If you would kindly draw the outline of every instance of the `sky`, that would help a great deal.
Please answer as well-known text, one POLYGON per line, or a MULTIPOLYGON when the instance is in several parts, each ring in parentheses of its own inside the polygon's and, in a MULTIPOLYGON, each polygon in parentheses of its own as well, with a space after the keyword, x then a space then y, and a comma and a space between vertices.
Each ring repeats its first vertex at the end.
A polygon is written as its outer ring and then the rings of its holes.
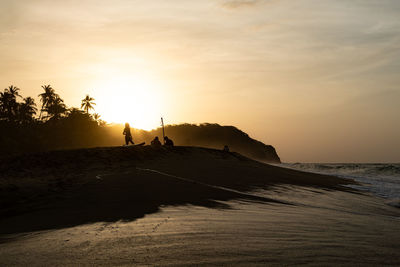
POLYGON ((208 122, 235 126, 264 143, 273 145, 284 162, 400 162, 400 0, 148 0, 144 1, 126 0, 0 0, 0 88, 5 88, 12 84, 20 88, 23 96, 38 97, 42 85, 50 84, 69 106, 79 106, 86 93, 95 98, 97 112, 108 122, 130 122, 133 127, 151 129, 159 126, 160 116, 164 117, 167 124, 208 122))

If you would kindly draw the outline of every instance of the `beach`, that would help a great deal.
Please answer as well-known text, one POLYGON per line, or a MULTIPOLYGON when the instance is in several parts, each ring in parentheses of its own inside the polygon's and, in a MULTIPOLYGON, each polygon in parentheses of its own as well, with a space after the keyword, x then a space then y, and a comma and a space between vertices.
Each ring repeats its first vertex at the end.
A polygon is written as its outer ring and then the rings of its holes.
POLYGON ((351 188, 358 183, 348 179, 287 169, 254 161, 235 153, 195 147, 178 147, 156 150, 149 147, 136 147, 131 146, 58 151, 23 156, 3 160, 0 166, 2 203, 0 226, 0 264, 5 265, 188 265, 318 265, 400 265, 400 210, 385 204, 385 200, 351 188))

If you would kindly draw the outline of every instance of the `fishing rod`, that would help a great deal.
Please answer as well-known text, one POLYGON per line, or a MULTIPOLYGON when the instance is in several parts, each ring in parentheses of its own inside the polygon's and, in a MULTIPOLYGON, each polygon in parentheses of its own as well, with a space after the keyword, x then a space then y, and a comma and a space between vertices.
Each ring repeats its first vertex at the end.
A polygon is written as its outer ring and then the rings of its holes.
POLYGON ((165 146, 165 134, 164 125, 164 121, 162 117, 161 118, 161 125, 163 128, 163 142, 165 146))

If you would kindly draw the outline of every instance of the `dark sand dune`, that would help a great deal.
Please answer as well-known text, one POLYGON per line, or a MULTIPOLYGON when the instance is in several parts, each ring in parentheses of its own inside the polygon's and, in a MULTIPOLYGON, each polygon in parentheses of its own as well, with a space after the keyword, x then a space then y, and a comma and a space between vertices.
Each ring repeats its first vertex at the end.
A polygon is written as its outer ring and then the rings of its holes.
POLYGON ((133 220, 158 211, 161 205, 196 205, 208 207, 229 208, 220 202, 235 199, 267 203, 274 202, 288 205, 289 203, 245 193, 254 189, 263 188, 278 184, 309 186, 331 190, 335 189, 348 190, 341 185, 353 183, 353 181, 334 177, 311 174, 281 168, 264 164, 254 161, 235 153, 228 153, 211 149, 187 147, 162 148, 158 150, 147 147, 120 147, 57 151, 6 159, 1 165, 2 195, 2 205, 0 227, 0 233, 4 234, 60 228, 102 221, 112 222, 120 220, 133 220))

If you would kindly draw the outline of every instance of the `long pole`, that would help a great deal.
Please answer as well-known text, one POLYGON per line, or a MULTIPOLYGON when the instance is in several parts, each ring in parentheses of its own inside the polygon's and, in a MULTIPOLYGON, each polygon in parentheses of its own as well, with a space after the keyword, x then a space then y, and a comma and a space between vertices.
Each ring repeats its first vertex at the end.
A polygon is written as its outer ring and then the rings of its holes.
POLYGON ((163 142, 165 145, 165 135, 164 124, 162 116, 161 118, 161 122, 163 134, 163 142))

